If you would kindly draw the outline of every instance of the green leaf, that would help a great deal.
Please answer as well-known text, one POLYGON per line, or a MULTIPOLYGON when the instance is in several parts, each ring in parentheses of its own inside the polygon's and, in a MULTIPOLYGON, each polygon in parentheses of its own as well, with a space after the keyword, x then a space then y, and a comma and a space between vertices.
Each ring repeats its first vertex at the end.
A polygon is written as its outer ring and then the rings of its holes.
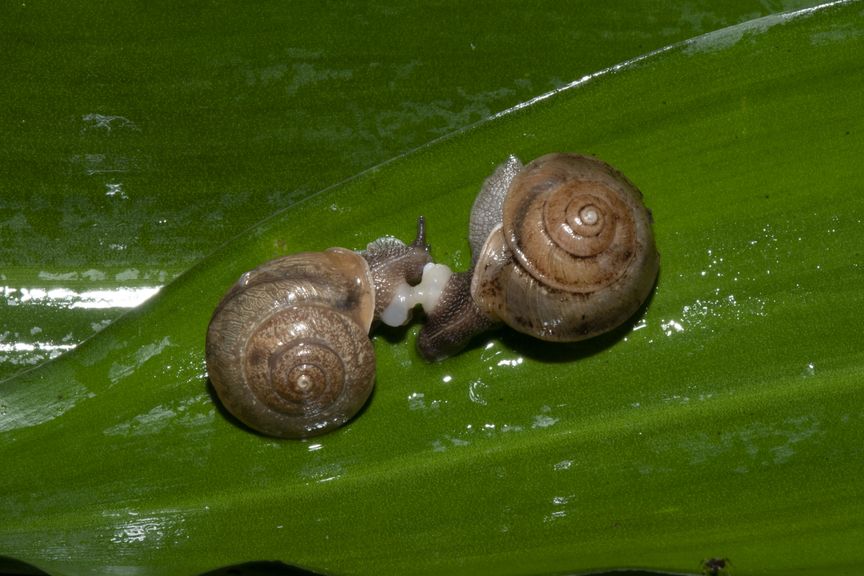
POLYGON ((505 3, 496 6, 422 3, 346 4, 323 10, 319 1, 218 3, 198 0, 143 6, 136 0, 50 2, 0 2, 0 53, 6 54, 0 73, 5 89, 0 92, 0 129, 4 144, 0 156, 0 352, 0 379, 72 348, 234 236, 278 210, 361 171, 579 77, 677 41, 781 9, 814 4, 806 1, 767 2, 756 0, 660 6, 652 1, 629 2, 626 11, 615 3, 589 0, 563 11, 559 2, 505 3))
POLYGON ((855 571, 864 561, 864 505, 860 467, 864 441, 859 324, 864 240, 861 157, 864 153, 862 2, 842 2, 809 11, 754 20, 608 69, 296 203, 205 259, 149 301, 57 361, 0 384, 0 511, 0 553, 56 573, 193 573, 244 561, 274 559, 324 572, 360 574, 546 574, 632 567, 699 573, 703 558, 730 558, 736 574, 834 574, 855 571), (554 149, 588 152, 613 163, 641 188, 653 213, 663 268, 654 297, 641 317, 615 334, 578 346, 551 347, 503 331, 456 358, 430 365, 419 360, 413 348, 416 328, 374 337, 379 366, 375 395, 359 418, 333 434, 302 442, 264 439, 238 426, 218 408, 207 389, 202 350, 205 325, 222 292, 243 270, 285 251, 316 250, 332 244, 358 248, 385 232, 410 237, 417 214, 426 214, 436 259, 464 269, 467 263, 466 217, 477 188, 496 163, 512 152, 526 160, 554 149))

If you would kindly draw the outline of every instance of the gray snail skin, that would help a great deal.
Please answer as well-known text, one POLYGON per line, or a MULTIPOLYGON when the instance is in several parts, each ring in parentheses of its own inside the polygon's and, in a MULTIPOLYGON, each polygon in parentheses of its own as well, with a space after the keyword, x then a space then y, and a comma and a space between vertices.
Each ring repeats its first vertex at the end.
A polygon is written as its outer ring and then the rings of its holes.
POLYGON ((461 351, 474 336, 503 324, 518 331, 543 340, 557 342, 579 341, 610 331, 628 320, 648 298, 658 274, 659 260, 651 227, 651 214, 642 202, 642 193, 621 173, 597 158, 575 154, 555 153, 540 157, 524 166, 514 155, 502 163, 484 183, 471 211, 469 234, 473 262, 469 271, 452 274, 444 287, 437 307, 427 311, 428 320, 419 334, 418 349, 427 360, 438 360, 461 351))
MULTIPOLYGON (((397 306, 390 306, 403 284, 419 292, 424 270, 430 260, 422 217, 418 224, 418 237, 410 246, 390 236, 376 240, 360 253, 341 248, 295 254, 278 258, 242 275, 217 306, 208 328, 205 352, 207 368, 212 385, 226 409, 248 426, 265 435, 287 438, 301 438, 323 434, 342 425, 358 412, 370 396, 375 381, 375 356, 368 333, 386 308, 404 324, 410 319, 410 307, 400 314, 397 306)), ((417 298, 403 305, 413 307, 417 298)))

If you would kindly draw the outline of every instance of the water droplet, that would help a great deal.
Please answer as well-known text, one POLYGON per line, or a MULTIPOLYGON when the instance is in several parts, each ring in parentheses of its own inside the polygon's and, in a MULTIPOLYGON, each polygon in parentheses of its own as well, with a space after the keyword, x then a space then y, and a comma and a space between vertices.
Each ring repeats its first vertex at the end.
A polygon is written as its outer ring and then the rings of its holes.
POLYGON ((469 399, 473 402, 480 405, 486 405, 487 403, 484 394, 488 388, 488 385, 478 379, 469 383, 468 389, 469 399))

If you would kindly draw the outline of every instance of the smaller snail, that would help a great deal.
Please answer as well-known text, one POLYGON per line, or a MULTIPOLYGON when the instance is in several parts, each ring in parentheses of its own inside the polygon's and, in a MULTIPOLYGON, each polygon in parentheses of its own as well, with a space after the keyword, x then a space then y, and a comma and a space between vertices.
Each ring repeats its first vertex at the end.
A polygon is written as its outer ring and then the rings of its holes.
POLYGON ((300 438, 322 434, 342 425, 362 408, 372 391, 375 377, 375 354, 368 334, 373 323, 384 316, 384 321, 397 325, 408 322, 412 307, 419 302, 432 307, 436 290, 429 283, 447 281, 434 272, 425 238, 424 221, 420 217, 417 238, 410 246, 392 237, 379 238, 360 253, 341 248, 295 254, 278 258, 242 275, 217 306, 207 330, 206 361, 209 378, 223 405, 242 422, 265 435, 288 438, 300 438), (426 268, 428 280, 421 283, 426 268))
POLYGON ((548 341, 578 341, 612 330, 634 314, 651 293, 660 263, 651 228, 651 214, 642 202, 642 193, 618 171, 596 158, 574 154, 556 153, 543 156, 524 166, 512 155, 486 180, 471 210, 469 237, 472 253, 471 270, 450 276, 437 307, 428 312, 428 321, 419 334, 418 347, 424 357, 433 361, 457 353, 476 335, 503 323, 523 333, 548 341))

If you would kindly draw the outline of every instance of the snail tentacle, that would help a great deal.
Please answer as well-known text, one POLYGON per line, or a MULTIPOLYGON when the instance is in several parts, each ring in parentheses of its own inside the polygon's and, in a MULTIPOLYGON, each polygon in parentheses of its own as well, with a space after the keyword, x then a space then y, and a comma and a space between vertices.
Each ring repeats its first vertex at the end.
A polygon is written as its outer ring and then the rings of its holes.
POLYGON ((371 242, 360 255, 368 262, 376 297, 374 317, 380 319, 385 310, 394 299, 402 285, 414 286, 421 282, 425 266, 432 261, 425 235, 425 220, 421 216, 418 220, 417 238, 412 243, 407 245, 399 239, 392 237, 384 237, 371 242))

